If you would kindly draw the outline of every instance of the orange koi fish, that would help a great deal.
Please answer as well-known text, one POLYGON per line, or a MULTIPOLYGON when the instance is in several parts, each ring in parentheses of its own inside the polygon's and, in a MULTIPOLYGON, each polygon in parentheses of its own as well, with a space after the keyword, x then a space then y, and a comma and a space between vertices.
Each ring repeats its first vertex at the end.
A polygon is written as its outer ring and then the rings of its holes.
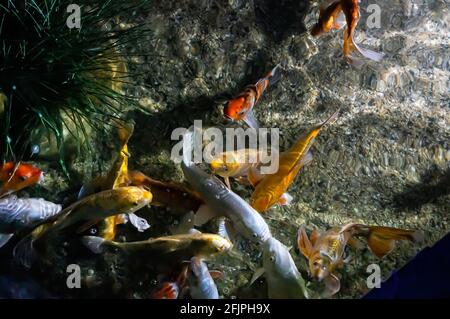
POLYGON ((309 239, 307 235, 303 224, 298 231, 297 243, 300 251, 308 260, 309 264, 309 269, 311 276, 325 283, 325 289, 324 296, 328 297, 333 295, 339 291, 340 287, 340 281, 334 272, 336 268, 341 267, 350 260, 345 254, 345 249, 347 244, 359 249, 363 247, 362 243, 354 237, 362 236, 367 239, 368 247, 377 257, 382 258, 394 249, 396 240, 409 240, 413 242, 420 242, 423 238, 423 233, 415 230, 406 230, 388 227, 374 226, 368 226, 360 224, 349 223, 341 227, 334 227, 321 234, 316 229, 312 232, 309 239))
POLYGON ((339 110, 338 110, 324 122, 318 125, 305 135, 300 138, 289 150, 281 154, 279 161, 279 168, 276 173, 267 175, 262 175, 258 178, 262 178, 259 182, 253 177, 249 176, 253 184, 257 184, 251 197, 250 203, 253 208, 259 212, 263 212, 267 210, 276 203, 283 205, 288 205, 293 198, 285 192, 294 180, 301 168, 309 164, 312 160, 312 155, 310 151, 312 144, 324 125, 334 121, 337 117, 339 110))
POLYGON ((280 74, 278 70, 281 66, 277 65, 264 77, 257 82, 256 84, 247 86, 242 93, 228 102, 224 109, 224 115, 228 118, 234 121, 244 120, 250 127, 257 129, 259 126, 253 112, 253 109, 265 90, 279 80, 280 74))
POLYGON ((377 62, 381 61, 383 54, 362 47, 356 44, 354 37, 356 27, 360 18, 358 0, 336 0, 327 7, 325 8, 321 7, 318 23, 311 28, 311 35, 316 36, 328 32, 332 29, 339 29, 346 23, 346 28, 344 32, 344 37, 343 54, 349 63, 359 67, 363 64, 362 60, 353 55, 356 50, 364 57, 377 62), (342 19, 342 12, 345 16, 345 23, 342 19))
POLYGON ((20 162, 16 164, 12 162, 7 162, 0 167, 0 196, 12 193, 41 182, 43 179, 43 175, 42 171, 38 168, 30 164, 20 162))

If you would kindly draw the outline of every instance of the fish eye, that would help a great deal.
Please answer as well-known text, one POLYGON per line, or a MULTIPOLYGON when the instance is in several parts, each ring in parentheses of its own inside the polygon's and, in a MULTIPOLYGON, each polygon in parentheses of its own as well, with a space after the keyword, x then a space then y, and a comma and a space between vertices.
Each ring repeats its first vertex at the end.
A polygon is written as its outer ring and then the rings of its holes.
POLYGON ((271 256, 270 259, 271 262, 275 262, 275 256, 271 256))
POLYGON ((29 177, 25 175, 21 175, 23 176, 20 176, 20 178, 22 181, 26 181, 28 178, 29 177))
POLYGON ((258 234, 257 233, 253 233, 253 236, 254 238, 258 238, 258 234))

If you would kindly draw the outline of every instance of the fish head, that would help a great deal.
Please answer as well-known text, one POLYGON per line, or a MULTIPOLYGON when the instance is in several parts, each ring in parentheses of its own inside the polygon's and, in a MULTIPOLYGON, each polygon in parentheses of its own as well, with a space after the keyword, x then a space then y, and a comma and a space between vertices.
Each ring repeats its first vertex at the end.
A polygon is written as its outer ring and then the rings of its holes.
POLYGON ((215 176, 208 176, 202 183, 205 190, 211 194, 213 194, 218 197, 216 198, 218 199, 223 195, 228 192, 228 189, 224 183, 219 179, 215 176))
POLYGON ((331 260, 326 256, 325 256, 321 253, 317 254, 314 254, 309 260, 309 266, 311 275, 313 278, 317 278, 319 281, 323 281, 322 280, 330 275, 330 270, 332 267, 331 260))
POLYGON ((233 99, 228 102, 224 109, 224 114, 228 119, 236 121, 240 120, 245 116, 247 109, 246 111, 245 104, 245 98, 244 96, 240 96, 238 97, 233 99))
POLYGON ((38 183, 42 181, 43 177, 42 171, 38 168, 30 164, 24 163, 20 163, 17 165, 12 162, 7 162, 2 168, 0 175, 0 180, 7 183, 7 188, 10 190, 17 191, 38 183))
POLYGON ((199 256, 207 256, 225 253, 232 248, 232 244, 229 240, 218 235, 212 234, 198 234, 199 237, 202 243, 200 251, 199 256))
POLYGON ((263 245, 263 263, 265 271, 269 274, 274 273, 279 273, 281 274, 286 271, 291 269, 291 268, 294 263, 290 254, 287 247, 275 238, 271 236, 263 245))
POLYGON ((227 162, 226 155, 225 155, 213 159, 210 164, 210 167, 213 172, 218 175, 224 177, 228 177, 233 172, 239 168, 239 163, 233 160, 227 162))
POLYGON ((152 199, 152 193, 148 190, 142 187, 128 186, 130 187, 124 187, 118 188, 117 197, 115 201, 118 206, 118 210, 131 213, 136 211, 141 208, 151 203, 152 199))

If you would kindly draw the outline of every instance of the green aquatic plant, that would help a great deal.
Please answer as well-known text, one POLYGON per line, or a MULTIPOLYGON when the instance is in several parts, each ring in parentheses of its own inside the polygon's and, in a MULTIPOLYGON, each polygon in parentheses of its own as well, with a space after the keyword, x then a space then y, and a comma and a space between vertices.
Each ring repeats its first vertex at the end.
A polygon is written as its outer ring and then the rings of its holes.
POLYGON ((117 1, 76 0, 76 5, 80 10, 80 28, 74 27, 72 21, 76 12, 69 8, 74 0, 1 0, 0 5, 0 93, 2 97, 0 101, 0 160, 20 160, 31 155, 35 135, 44 135, 55 142, 60 163, 64 168, 64 135, 71 135, 80 148, 90 144, 85 142, 92 128, 98 130, 120 118, 123 107, 138 106, 136 100, 122 92, 122 86, 130 82, 131 77, 125 66, 127 57, 124 52, 124 48, 137 42, 147 31, 143 24, 124 26, 123 20, 145 10, 145 0, 117 1))

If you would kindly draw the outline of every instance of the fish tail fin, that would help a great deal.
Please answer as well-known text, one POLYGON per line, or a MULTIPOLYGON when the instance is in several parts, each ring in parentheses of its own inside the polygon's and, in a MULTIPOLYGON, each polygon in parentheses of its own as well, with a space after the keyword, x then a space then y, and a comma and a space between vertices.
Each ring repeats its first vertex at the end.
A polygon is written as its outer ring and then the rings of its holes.
POLYGON ((81 238, 81 240, 86 247, 90 249, 93 253, 98 254, 100 254, 106 252, 109 247, 113 246, 112 242, 100 237, 92 236, 85 236, 81 238))
POLYGON ((332 115, 319 125, 319 127, 322 127, 328 124, 330 124, 336 121, 338 117, 340 110, 341 109, 339 109, 335 111, 332 115))
POLYGON ((280 80, 282 71, 281 66, 280 64, 277 64, 266 76, 269 82, 269 86, 271 86, 278 82, 280 80))
POLYGON ((367 58, 376 62, 380 62, 382 59, 384 55, 383 53, 373 51, 360 46, 356 43, 353 36, 352 35, 351 41, 352 39, 352 44, 354 48, 355 49, 362 55, 366 58, 367 58))
POLYGON ((424 238, 424 234, 420 231, 414 230, 406 230, 388 227, 376 226, 366 226, 366 233, 368 245, 371 250, 377 257, 381 258, 388 254, 395 248, 395 244, 397 240, 407 240, 411 241, 415 243, 421 242, 424 238))
POLYGON ((20 240, 13 250, 13 256, 14 260, 29 270, 37 257, 37 253, 33 246, 34 240, 31 232, 21 240, 20 240))

